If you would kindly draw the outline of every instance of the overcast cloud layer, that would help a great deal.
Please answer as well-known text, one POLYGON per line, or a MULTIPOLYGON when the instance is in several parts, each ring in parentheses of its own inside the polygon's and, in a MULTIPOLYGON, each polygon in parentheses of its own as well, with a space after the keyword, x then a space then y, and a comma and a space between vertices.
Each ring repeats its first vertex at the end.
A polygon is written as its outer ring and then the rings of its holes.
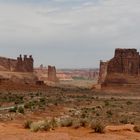
POLYGON ((35 59, 35 66, 42 64, 47 66, 48 64, 55 65, 60 68, 73 67, 98 67, 100 59, 106 60, 111 58, 114 54, 114 48, 137 48, 139 52, 140 50, 140 0, 0 0, 0 55, 10 57, 16 57, 20 54, 32 54, 35 59))

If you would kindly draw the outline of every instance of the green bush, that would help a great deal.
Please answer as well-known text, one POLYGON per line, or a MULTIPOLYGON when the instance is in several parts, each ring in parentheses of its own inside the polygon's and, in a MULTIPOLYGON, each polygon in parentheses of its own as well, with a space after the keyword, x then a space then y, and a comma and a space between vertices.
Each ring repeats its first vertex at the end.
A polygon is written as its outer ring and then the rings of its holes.
POLYGON ((24 114, 24 109, 21 105, 19 108, 18 106, 18 112, 22 114, 24 114))
POLYGON ((16 105, 15 107, 9 109, 9 112, 15 112, 16 114, 17 109, 16 105))
POLYGON ((34 100, 34 101, 27 102, 24 106, 24 107, 28 109, 32 109, 39 104, 38 103, 38 102, 34 100))
POLYGON ((40 105, 46 105, 46 98, 40 98, 40 105))

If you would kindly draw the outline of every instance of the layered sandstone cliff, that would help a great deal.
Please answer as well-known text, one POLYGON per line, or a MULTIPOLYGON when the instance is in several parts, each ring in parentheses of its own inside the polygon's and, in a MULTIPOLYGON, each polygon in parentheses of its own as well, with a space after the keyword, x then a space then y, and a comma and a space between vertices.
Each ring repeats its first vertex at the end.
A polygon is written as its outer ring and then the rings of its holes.
POLYGON ((107 62, 102 62, 101 60, 100 65, 99 80, 98 82, 103 86, 101 87, 109 86, 126 85, 131 85, 129 86, 135 85, 139 85, 140 83, 140 56, 136 49, 116 49, 115 52, 115 54, 113 58, 107 62))

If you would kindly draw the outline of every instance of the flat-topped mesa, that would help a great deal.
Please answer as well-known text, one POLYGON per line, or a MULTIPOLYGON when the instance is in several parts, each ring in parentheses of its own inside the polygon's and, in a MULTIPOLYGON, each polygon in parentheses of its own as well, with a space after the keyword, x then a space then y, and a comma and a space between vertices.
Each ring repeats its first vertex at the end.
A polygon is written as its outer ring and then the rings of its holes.
POLYGON ((136 49, 126 49, 118 48, 116 49, 115 50, 115 56, 113 57, 127 57, 125 58, 132 57, 137 57, 138 54, 139 56, 139 51, 138 53, 136 49))
POLYGON ((31 55, 28 57, 26 56, 28 55, 24 55, 23 59, 21 54, 20 56, 19 54, 19 58, 18 56, 17 59, 6 58, 4 57, 0 57, 0 71, 4 71, 15 72, 33 72, 33 65, 34 61, 31 55))
POLYGON ((110 60, 107 62, 100 62, 100 70, 98 83, 103 85, 116 84, 139 84, 140 82, 140 56, 136 49, 123 49, 117 48, 115 51, 114 57, 110 60))
POLYGON ((59 81, 56 75, 56 70, 55 66, 50 66, 49 64, 48 69, 48 81, 57 82, 59 81))

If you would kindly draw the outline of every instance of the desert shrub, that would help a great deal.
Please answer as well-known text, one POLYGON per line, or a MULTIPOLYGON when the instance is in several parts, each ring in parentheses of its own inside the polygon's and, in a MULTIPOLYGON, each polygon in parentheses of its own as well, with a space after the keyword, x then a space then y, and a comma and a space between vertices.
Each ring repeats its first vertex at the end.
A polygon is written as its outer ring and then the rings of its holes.
POLYGON ((104 102, 105 106, 109 106, 110 105, 109 101, 105 100, 104 102))
POLYGON ((86 118, 87 115, 84 111, 81 115, 81 118, 86 118))
POLYGON ((129 120, 128 122, 128 118, 124 118, 120 120, 120 123, 124 124, 128 124, 129 120))
POLYGON ((40 105, 45 105, 46 103, 46 98, 40 98, 40 105))
POLYGON ((37 96, 41 96, 43 94, 40 92, 38 92, 34 95, 37 96))
POLYGON ((73 121, 72 118, 65 118, 61 120, 61 126, 64 127, 68 127, 72 126, 73 121))
POLYGON ((39 123, 40 122, 33 122, 30 126, 30 128, 32 132, 36 132, 39 131, 39 126, 40 128, 39 123))
POLYGON ((74 121, 73 119, 72 126, 75 130, 76 129, 80 128, 82 125, 82 124, 79 119, 75 119, 74 121))
POLYGON ((90 125, 90 128, 94 130, 95 133, 104 133, 105 125, 99 121, 95 122, 97 121, 92 121, 90 125))
POLYGON ((95 107, 92 107, 92 111, 95 111, 95 107))
POLYGON ((96 116, 100 116, 100 114, 98 113, 96 113, 96 116))
POLYGON ((127 101, 126 103, 127 105, 131 105, 133 103, 131 101, 127 101))
POLYGON ((115 100, 115 98, 113 97, 111 97, 111 100, 115 100))
POLYGON ((122 110, 124 108, 122 104, 120 107, 122 110))
POLYGON ((20 106, 19 108, 18 106, 18 112, 22 114, 24 114, 24 107, 20 106))
POLYGON ((56 106, 58 106, 58 103, 56 102, 53 104, 56 106))
POLYGON ((24 123, 24 128, 26 129, 30 129, 32 122, 31 120, 26 120, 24 123))
POLYGON ((111 117, 113 114, 111 110, 109 110, 106 112, 108 117, 111 117))
POLYGON ((80 122, 82 127, 86 127, 88 125, 88 121, 85 117, 84 119, 80 119, 80 122))
POLYGON ((51 127, 48 120, 43 121, 45 120, 31 123, 30 127, 31 131, 35 132, 40 131, 49 131, 51 127))
POLYGON ((29 102, 27 103, 23 106, 27 109, 31 109, 33 105, 32 102, 29 102))
POLYGON ((96 100, 99 100, 99 97, 97 95, 96 100))
POLYGON ((49 131, 51 128, 51 126, 48 120, 44 120, 46 121, 42 121, 42 125, 40 125, 40 130, 43 131, 49 131))
POLYGON ((101 109, 104 108, 100 105, 96 106, 97 109, 101 109))
POLYGON ((135 124, 135 119, 131 119, 130 124, 134 124, 133 125, 135 124))
POLYGON ((9 112, 15 112, 16 114, 17 109, 16 105, 15 107, 9 109, 9 112))
POLYGON ((52 118, 49 123, 50 125, 50 127, 53 131, 58 125, 58 124, 55 118, 52 118))
POLYGON ((23 96, 15 95, 14 95, 10 97, 9 100, 10 101, 14 101, 16 103, 14 104, 19 104, 24 103, 24 99, 23 101, 24 97, 23 96))
POLYGON ((34 101, 27 102, 24 106, 24 107, 28 109, 32 109, 39 104, 38 103, 38 102, 34 100, 34 101))
POLYGON ((135 125, 133 129, 134 129, 135 132, 140 132, 140 125, 135 125))

